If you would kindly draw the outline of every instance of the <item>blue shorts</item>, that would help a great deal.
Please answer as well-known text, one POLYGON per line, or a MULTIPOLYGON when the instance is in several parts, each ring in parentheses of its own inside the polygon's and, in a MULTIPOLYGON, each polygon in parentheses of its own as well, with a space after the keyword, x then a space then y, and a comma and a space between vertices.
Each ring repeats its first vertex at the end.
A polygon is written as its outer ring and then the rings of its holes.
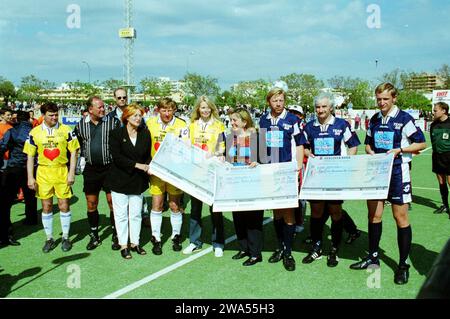
POLYGON ((387 200, 393 204, 397 204, 400 205, 408 203, 412 201, 412 194, 410 174, 409 167, 408 163, 403 163, 400 165, 393 165, 389 189, 388 196, 387 200))

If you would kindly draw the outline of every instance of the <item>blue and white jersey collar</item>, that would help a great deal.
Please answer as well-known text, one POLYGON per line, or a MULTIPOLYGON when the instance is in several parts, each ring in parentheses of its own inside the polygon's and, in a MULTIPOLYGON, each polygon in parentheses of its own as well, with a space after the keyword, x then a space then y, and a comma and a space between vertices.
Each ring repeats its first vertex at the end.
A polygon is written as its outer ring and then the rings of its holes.
POLYGON ((378 117, 381 118, 388 118, 388 117, 393 118, 397 116, 400 111, 398 107, 395 104, 394 107, 390 110, 386 116, 386 117, 383 117, 382 113, 380 110, 378 117))
POLYGON ((278 121, 278 119, 285 119, 288 113, 286 109, 284 109, 282 113, 277 117, 273 117, 270 110, 269 113, 268 111, 266 118, 270 120, 274 120, 278 121))
POLYGON ((323 123, 325 124, 320 124, 319 120, 318 119, 318 118, 315 119, 313 125, 316 126, 321 126, 321 125, 325 126, 330 125, 334 125, 335 121, 335 116, 331 115, 327 122, 323 123))

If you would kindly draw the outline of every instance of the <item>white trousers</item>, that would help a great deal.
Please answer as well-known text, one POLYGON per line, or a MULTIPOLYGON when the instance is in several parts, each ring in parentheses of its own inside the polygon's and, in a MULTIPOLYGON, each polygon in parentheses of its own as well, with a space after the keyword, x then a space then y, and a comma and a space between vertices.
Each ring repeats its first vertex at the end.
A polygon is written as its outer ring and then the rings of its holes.
POLYGON ((116 230, 118 237, 119 245, 124 246, 128 245, 128 238, 130 238, 130 243, 134 245, 139 245, 139 240, 141 228, 141 215, 143 196, 141 195, 128 195, 112 191, 111 193, 116 230))

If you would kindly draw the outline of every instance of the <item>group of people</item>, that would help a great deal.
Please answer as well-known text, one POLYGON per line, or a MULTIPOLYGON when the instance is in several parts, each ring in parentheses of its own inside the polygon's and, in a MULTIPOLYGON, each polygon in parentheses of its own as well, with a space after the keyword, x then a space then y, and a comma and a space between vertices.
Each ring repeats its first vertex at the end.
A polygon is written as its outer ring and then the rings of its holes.
MULTIPOLYGON (((106 115, 104 103, 99 96, 91 96, 88 101, 88 114, 76 126, 74 130, 58 122, 58 107, 50 102, 42 104, 43 123, 31 129, 29 125, 22 135, 22 151, 21 181, 25 180, 29 195, 42 199, 42 222, 46 236, 43 252, 47 253, 56 247, 53 232, 53 195, 58 198, 62 231, 61 250, 68 251, 72 246, 69 237, 71 215, 69 203, 75 178, 76 159, 78 151, 86 162, 83 172, 83 191, 86 197, 89 234, 88 250, 93 250, 102 243, 98 233, 99 221, 98 203, 101 189, 105 192, 110 211, 113 250, 119 250, 122 258, 132 259, 132 251, 142 256, 147 253, 140 243, 142 218, 143 194, 149 189, 152 200, 150 218, 152 253, 159 256, 163 253, 161 228, 164 202, 168 201, 172 233, 170 237, 174 251, 190 254, 202 249, 202 200, 190 196, 189 243, 183 250, 181 236, 183 217, 183 194, 181 190, 152 174, 149 164, 167 134, 172 134, 214 156, 237 166, 246 166, 250 169, 258 165, 295 161, 300 174, 308 157, 318 156, 355 155, 361 142, 347 121, 334 116, 334 100, 331 94, 321 93, 314 100, 316 118, 307 123, 286 108, 286 91, 279 87, 273 87, 266 96, 268 110, 256 125, 247 109, 241 107, 230 112, 231 131, 227 134, 214 102, 205 96, 199 97, 192 111, 189 125, 175 116, 178 104, 170 98, 162 98, 157 105, 157 115, 144 122, 144 110, 137 104, 127 104, 127 91, 121 87, 115 90, 116 109, 106 115)), ((414 119, 395 105, 398 92, 391 83, 382 83, 374 90, 379 111, 370 119, 364 143, 366 154, 391 153, 395 155, 388 197, 397 226, 398 242, 400 257, 394 280, 398 285, 408 283, 409 267, 407 261, 412 239, 412 232, 408 217, 408 203, 412 201, 409 165, 413 154, 425 148, 425 135, 414 123, 414 119)), ((344 229, 352 228, 351 241, 360 235, 350 216, 342 209, 342 200, 309 200, 311 208, 310 228, 311 249, 301 263, 309 264, 323 257, 323 230, 326 220, 331 216, 332 245, 327 257, 327 265, 334 268, 339 262, 339 249, 344 229)), ((246 258, 243 266, 252 266, 262 261, 264 211, 232 212, 240 249, 232 258, 236 260, 246 258)), ((450 149, 448 107, 444 102, 434 105, 435 123, 431 132, 433 147, 433 171, 438 175, 443 202, 442 212, 448 212, 449 153, 450 149)), ((282 262, 285 270, 292 271, 297 268, 292 249, 299 217, 294 208, 273 209, 273 223, 277 240, 277 247, 269 259, 269 263, 282 262)), ((371 266, 379 266, 379 246, 382 230, 382 217, 385 200, 367 200, 369 223, 369 255, 361 261, 351 265, 350 269, 365 269, 371 266)), ((223 212, 213 212, 210 206, 212 225, 212 243, 216 257, 222 257, 225 243, 223 212)), ((2 152, 7 149, 2 142, 2 152)))

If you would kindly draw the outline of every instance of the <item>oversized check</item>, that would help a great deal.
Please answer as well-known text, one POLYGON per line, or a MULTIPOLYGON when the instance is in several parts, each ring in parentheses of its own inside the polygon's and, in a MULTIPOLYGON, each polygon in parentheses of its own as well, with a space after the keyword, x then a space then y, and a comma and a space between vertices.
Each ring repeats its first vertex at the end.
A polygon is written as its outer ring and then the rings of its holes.
POLYGON ((360 155, 350 156, 330 156, 309 158, 299 196, 300 199, 326 200, 340 200, 387 199, 390 181, 393 161, 394 157, 392 153, 390 154, 360 155))
POLYGON ((216 178, 216 194, 214 200, 213 211, 245 211, 284 208, 298 207, 298 181, 296 169, 297 169, 296 163, 292 162, 287 163, 265 164, 251 168, 244 166, 218 168, 216 178))
POLYGON ((225 166, 225 164, 212 158, 208 158, 207 152, 197 147, 187 144, 180 139, 171 134, 167 134, 163 142, 160 146, 150 164, 150 171, 156 176, 204 202, 209 205, 213 205, 215 190, 215 171, 217 167, 225 166))

